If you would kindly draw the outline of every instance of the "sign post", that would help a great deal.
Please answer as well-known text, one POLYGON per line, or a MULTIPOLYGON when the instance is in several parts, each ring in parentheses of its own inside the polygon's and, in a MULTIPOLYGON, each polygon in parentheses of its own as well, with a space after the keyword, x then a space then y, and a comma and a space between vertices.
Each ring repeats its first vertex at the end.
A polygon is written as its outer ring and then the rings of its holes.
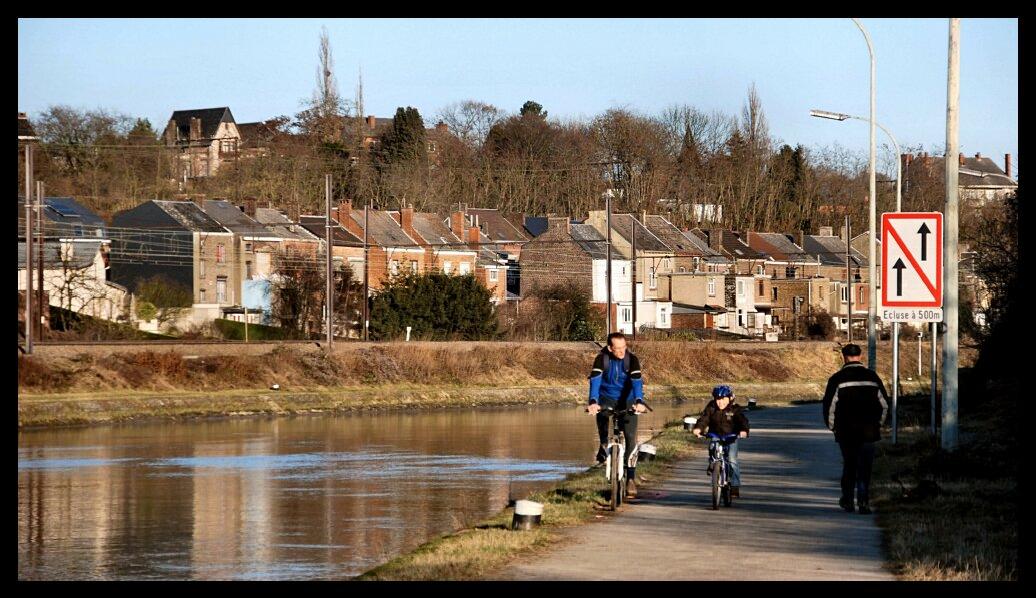
MULTIPOLYGON (((882 265, 881 316, 884 321, 926 323, 942 322, 943 317, 943 258, 942 245, 943 215, 938 212, 896 212, 882 214, 882 265)), ((892 442, 897 443, 897 396, 894 392, 892 410, 892 442)), ((898 372, 898 351, 895 352, 894 375, 898 372)))

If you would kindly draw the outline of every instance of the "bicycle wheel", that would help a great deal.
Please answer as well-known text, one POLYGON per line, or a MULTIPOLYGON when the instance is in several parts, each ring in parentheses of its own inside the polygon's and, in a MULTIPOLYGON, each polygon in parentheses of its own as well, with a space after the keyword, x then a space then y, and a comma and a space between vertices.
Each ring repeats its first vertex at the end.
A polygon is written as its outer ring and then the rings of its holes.
POLYGON ((713 463, 712 472, 712 506, 713 510, 719 509, 721 488, 721 469, 722 461, 717 461, 713 463))
POLYGON ((621 494, 622 490, 621 486, 619 469, 622 465, 621 447, 613 443, 610 453, 610 465, 611 469, 610 476, 610 506, 612 510, 616 510, 621 503, 622 498, 621 494))

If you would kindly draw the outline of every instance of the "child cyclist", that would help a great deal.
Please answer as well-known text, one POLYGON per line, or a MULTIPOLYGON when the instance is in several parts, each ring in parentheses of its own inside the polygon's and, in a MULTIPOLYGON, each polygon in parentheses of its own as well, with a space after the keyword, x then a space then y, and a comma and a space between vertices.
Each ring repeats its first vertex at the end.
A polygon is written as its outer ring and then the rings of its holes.
MULTIPOLYGON (((692 428, 692 432, 696 437, 700 437, 707 431, 721 436, 733 434, 737 434, 739 438, 747 438, 749 431, 749 423, 742 407, 735 403, 734 391, 727 385, 719 385, 713 389, 712 394, 713 400, 708 403, 692 428)), ((736 440, 729 445, 728 458, 731 468, 731 496, 739 498, 740 476, 738 460, 738 447, 736 440)))

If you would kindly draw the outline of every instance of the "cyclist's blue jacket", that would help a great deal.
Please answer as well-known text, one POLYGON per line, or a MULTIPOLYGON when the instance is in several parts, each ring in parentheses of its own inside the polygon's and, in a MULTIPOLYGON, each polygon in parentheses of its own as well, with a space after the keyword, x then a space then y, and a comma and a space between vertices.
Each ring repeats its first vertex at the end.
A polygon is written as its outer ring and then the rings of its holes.
POLYGON ((643 384, 639 360, 631 351, 627 350, 623 359, 616 359, 606 346, 597 356, 593 364, 589 377, 590 382, 589 403, 595 403, 603 399, 608 402, 615 401, 628 404, 628 399, 632 396, 635 402, 643 402, 643 384))

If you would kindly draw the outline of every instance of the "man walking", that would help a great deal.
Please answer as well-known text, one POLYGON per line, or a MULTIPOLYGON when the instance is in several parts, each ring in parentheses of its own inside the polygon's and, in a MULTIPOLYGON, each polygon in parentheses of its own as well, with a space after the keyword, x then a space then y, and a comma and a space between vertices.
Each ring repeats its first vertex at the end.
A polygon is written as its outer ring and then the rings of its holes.
MULTIPOLYGON (((637 415, 647 410, 643 400, 643 386, 639 360, 632 352, 627 349, 625 336, 620 331, 608 335, 608 344, 595 358, 589 378, 590 384, 588 413, 595 415, 601 444, 597 456, 597 461, 602 462, 606 459, 605 452, 609 437, 608 418, 606 414, 600 412, 602 404, 618 410, 626 410, 630 400, 637 415)), ((628 464, 636 444, 637 417, 628 413, 621 416, 620 423, 626 440, 625 445, 624 463, 628 464)), ((626 467, 627 498, 636 498, 635 467, 626 467)))
POLYGON ((832 430, 840 447, 843 459, 840 506, 847 512, 853 512, 854 489, 856 494, 856 504, 860 514, 870 514, 869 501, 869 486, 876 442, 880 439, 880 429, 888 412, 887 393, 879 376, 861 363, 861 347, 855 344, 847 344, 841 349, 845 365, 829 379, 823 399, 823 414, 826 426, 832 430))

